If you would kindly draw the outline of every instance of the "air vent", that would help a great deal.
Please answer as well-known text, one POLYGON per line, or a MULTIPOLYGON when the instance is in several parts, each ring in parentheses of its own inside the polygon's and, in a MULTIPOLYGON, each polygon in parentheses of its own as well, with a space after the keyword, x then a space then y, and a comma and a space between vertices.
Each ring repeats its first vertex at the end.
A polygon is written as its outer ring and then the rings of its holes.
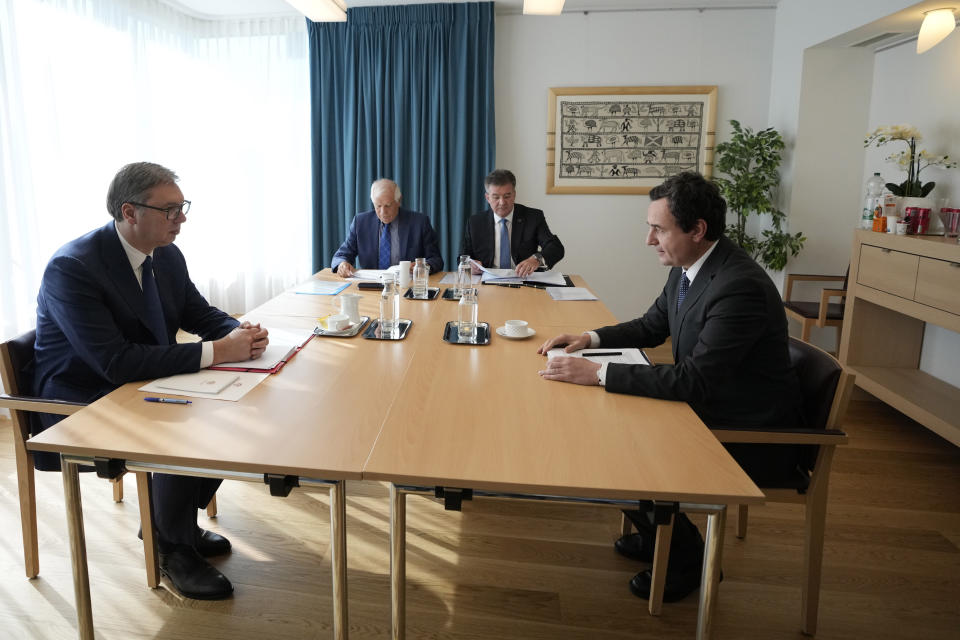
POLYGON ((890 39, 896 38, 902 36, 903 32, 889 32, 874 36, 860 42, 850 45, 852 47, 869 47, 890 39))

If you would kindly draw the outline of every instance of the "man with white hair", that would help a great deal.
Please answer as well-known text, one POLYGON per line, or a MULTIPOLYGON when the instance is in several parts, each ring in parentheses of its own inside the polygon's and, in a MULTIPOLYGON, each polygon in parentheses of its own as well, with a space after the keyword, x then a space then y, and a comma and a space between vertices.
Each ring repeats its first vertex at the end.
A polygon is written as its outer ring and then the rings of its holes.
POLYGON ((370 196, 374 209, 357 214, 352 222, 346 239, 333 256, 331 269, 342 277, 352 276, 356 268, 385 269, 404 260, 412 261, 421 257, 426 258, 432 272, 442 271, 444 263, 439 251, 436 235, 427 216, 401 207, 402 194, 398 185, 390 179, 382 178, 372 183, 370 196))

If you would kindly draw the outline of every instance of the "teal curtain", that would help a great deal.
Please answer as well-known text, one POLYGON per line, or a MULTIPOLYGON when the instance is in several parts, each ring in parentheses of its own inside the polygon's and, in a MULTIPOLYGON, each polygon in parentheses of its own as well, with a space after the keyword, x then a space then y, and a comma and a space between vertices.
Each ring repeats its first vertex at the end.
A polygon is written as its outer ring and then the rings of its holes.
POLYGON ((494 10, 492 2, 350 8, 347 23, 308 23, 311 79, 313 186, 313 258, 315 270, 328 266, 355 213, 370 209, 369 186, 379 177, 393 178, 402 189, 404 207, 428 214, 436 231, 446 265, 455 265, 466 217, 485 208, 483 178, 495 165, 494 95, 493 90, 494 10))

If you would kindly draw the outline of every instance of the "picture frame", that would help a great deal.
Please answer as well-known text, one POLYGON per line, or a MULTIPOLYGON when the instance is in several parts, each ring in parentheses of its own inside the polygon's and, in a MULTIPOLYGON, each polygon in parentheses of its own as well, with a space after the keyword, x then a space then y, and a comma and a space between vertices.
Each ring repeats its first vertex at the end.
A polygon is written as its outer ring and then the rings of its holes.
POLYGON ((548 89, 546 188, 547 194, 646 194, 667 177, 685 170, 696 170, 709 179, 712 173, 716 128, 717 86, 691 86, 588 87, 557 87, 548 89))

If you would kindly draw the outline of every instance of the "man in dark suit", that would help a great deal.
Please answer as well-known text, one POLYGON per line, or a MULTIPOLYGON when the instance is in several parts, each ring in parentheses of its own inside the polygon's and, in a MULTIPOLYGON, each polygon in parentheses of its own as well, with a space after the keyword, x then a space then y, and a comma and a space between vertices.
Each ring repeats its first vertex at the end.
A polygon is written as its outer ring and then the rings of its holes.
POLYGON ((404 260, 412 261, 419 257, 425 257, 432 272, 443 271, 443 260, 440 254, 435 233, 428 217, 424 214, 400 208, 402 195, 399 186, 390 179, 379 179, 372 184, 370 196, 375 209, 357 214, 352 222, 346 239, 333 256, 330 268, 343 278, 353 275, 356 262, 359 268, 372 269, 385 269, 404 260))
POLYGON ((491 209, 472 216, 468 219, 459 254, 466 254, 486 267, 508 269, 515 268, 519 276, 526 276, 540 268, 551 268, 564 257, 564 248, 558 237, 550 232, 543 211, 515 203, 516 191, 516 178, 510 170, 496 169, 485 178, 485 197, 491 209))
MULTIPOLYGON (((553 347, 565 345, 567 353, 587 347, 654 347, 671 337, 675 364, 653 366, 597 363, 581 358, 551 357, 541 374, 545 379, 604 386, 608 391, 687 402, 708 426, 769 427, 795 426, 800 423, 799 385, 789 359, 787 324, 780 295, 765 271, 747 254, 724 236, 726 205, 715 186, 696 173, 687 172, 668 179, 650 192, 647 243, 657 251, 661 264, 672 267, 661 295, 641 318, 578 335, 564 334, 546 341, 538 351, 544 355, 553 347)), ((682 514, 676 521, 664 600, 680 600, 699 586, 704 542, 695 526, 682 514)), ((640 533, 622 537, 615 546, 619 553, 638 560, 651 560, 656 533, 648 512, 626 511, 640 533)), ((741 445, 727 447, 748 474, 761 473, 764 467, 792 463, 797 451, 741 445)), ((630 588, 638 596, 649 598, 650 572, 645 571, 632 578, 630 588)))
MULTIPOLYGON (((268 343, 267 331, 256 325, 241 323, 208 304, 190 280, 183 255, 173 243, 190 207, 176 183, 178 176, 162 166, 142 162, 123 166, 108 188, 107 208, 114 220, 58 249, 46 267, 38 296, 34 383, 34 394, 44 398, 91 402, 128 382, 197 371, 213 364, 258 358, 268 343), (180 329, 200 335, 202 343, 176 344, 176 333, 180 329)), ((225 598, 233 592, 229 580, 202 558, 230 551, 228 539, 197 527, 197 509, 205 508, 221 481, 217 480, 154 473, 152 494, 161 570, 184 596, 201 599, 225 598)), ((38 427, 39 432, 64 418, 42 413, 38 427)), ((38 455, 38 468, 58 468, 58 461, 38 455)))

